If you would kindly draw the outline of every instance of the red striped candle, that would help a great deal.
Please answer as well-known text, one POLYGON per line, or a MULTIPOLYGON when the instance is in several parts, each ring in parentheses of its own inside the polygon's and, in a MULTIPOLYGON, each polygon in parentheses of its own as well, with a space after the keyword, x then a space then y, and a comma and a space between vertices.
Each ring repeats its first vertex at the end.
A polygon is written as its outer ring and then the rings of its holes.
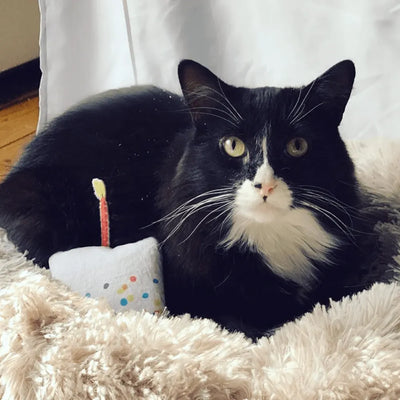
POLYGON ((104 181, 95 177, 92 181, 92 185, 94 190, 95 195, 99 201, 100 220, 101 236, 101 245, 104 246, 109 247, 110 243, 109 236, 109 216, 108 207, 106 199, 106 191, 104 181))

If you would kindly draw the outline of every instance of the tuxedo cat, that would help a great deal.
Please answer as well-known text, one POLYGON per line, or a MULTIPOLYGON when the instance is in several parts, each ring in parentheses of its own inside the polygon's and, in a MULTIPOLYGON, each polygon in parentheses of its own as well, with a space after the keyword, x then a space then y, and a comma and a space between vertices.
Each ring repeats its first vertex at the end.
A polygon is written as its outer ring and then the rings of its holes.
POLYGON ((98 205, 92 191, 91 180, 95 177, 105 180, 110 212, 111 247, 153 236, 158 239, 162 253, 167 306, 174 315, 187 312, 195 316, 212 318, 231 330, 240 330, 254 338, 311 309, 316 302, 324 303, 363 288, 364 228, 358 214, 360 198, 352 162, 339 135, 338 128, 352 89, 355 71, 352 61, 341 61, 308 85, 300 88, 267 87, 250 89, 228 85, 195 61, 186 60, 180 63, 178 73, 184 97, 150 86, 113 90, 87 100, 55 119, 29 144, 24 153, 0 187, 0 224, 14 243, 40 266, 48 267, 48 257, 59 250, 99 244, 98 205))

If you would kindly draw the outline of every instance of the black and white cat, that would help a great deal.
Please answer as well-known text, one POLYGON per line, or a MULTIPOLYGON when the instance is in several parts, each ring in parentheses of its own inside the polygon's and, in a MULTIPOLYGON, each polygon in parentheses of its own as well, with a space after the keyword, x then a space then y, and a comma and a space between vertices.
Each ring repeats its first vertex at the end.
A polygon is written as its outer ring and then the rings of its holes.
POLYGON ((159 240, 162 251, 167 307, 175 314, 188 312, 195 316, 209 317, 233 330, 241 330, 250 336, 255 337, 307 311, 317 302, 324 303, 363 288, 364 226, 357 214, 360 198, 352 162, 338 133, 338 128, 353 85, 355 70, 352 61, 340 62, 308 85, 300 88, 282 88, 268 87, 252 89, 230 86, 198 63, 186 59, 179 66, 179 76, 184 98, 152 86, 114 90, 85 101, 54 120, 34 139, 0 187, 0 225, 6 229, 11 240, 41 266, 47 266, 49 256, 58 251, 83 246, 99 244, 98 206, 90 185, 93 177, 105 180, 110 211, 111 246, 115 246, 153 236, 159 240))

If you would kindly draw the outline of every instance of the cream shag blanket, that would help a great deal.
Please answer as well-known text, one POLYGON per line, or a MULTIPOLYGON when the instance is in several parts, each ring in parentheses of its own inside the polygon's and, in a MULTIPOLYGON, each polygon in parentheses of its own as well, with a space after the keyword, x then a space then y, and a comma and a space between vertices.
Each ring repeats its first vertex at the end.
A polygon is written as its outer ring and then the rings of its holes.
MULTIPOLYGON (((17 252, 1 232, 0 243, 0 395, 3 400, 58 399, 214 399, 330 399, 400 399, 400 287, 394 282, 389 284, 379 283, 367 291, 333 304, 329 310, 317 305, 313 312, 281 328, 274 336, 252 343, 240 334, 227 333, 210 320, 194 320, 187 317, 156 317, 149 314, 130 312, 115 314, 104 302, 81 297, 50 278, 48 272, 36 267, 17 252)), ((396 253, 389 263, 396 273, 400 266, 399 244, 400 240, 400 145, 370 143, 351 147, 361 181, 377 194, 372 205, 388 216, 375 227, 381 238, 396 253)))

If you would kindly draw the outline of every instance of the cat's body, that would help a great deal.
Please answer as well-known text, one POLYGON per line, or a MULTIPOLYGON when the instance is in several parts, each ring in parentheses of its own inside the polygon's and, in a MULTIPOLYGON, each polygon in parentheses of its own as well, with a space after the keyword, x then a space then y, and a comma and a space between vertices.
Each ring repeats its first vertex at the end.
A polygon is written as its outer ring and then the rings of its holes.
POLYGON ((257 336, 307 311, 317 302, 324 302, 362 288, 363 238, 356 213, 360 203, 353 166, 337 130, 354 80, 354 68, 350 62, 340 63, 310 85, 300 89, 259 88, 247 89, 228 86, 199 64, 187 61, 180 65, 180 78, 186 99, 154 87, 133 88, 113 91, 85 102, 53 121, 28 147, 21 159, 0 187, 0 226, 7 228, 10 239, 40 265, 45 266, 50 255, 57 251, 76 247, 99 244, 98 206, 91 187, 92 177, 105 180, 110 212, 111 247, 153 236, 161 242, 167 305, 173 313, 189 312, 193 315, 210 317, 230 328, 242 330, 250 336, 257 336))

